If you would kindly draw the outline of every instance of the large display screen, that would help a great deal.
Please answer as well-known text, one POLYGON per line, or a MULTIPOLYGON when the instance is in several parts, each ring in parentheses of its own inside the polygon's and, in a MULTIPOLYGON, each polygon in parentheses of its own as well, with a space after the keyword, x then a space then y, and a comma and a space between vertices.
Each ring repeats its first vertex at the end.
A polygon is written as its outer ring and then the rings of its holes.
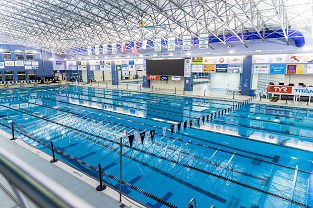
POLYGON ((147 75, 169 75, 184 76, 184 59, 152 59, 150 60, 146 60, 146 67, 147 75))

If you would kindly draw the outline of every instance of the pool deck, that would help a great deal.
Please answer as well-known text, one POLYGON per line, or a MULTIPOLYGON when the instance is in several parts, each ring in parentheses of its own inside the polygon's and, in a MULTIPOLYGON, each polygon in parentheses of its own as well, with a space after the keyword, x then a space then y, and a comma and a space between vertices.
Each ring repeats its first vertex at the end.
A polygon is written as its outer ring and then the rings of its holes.
MULTIPOLYGON (((145 207, 145 206, 125 196, 122 197, 122 203, 119 202, 119 193, 108 186, 103 192, 96 191, 95 187, 100 183, 98 181, 60 161, 53 164, 50 164, 51 156, 37 149, 32 147, 20 140, 10 141, 11 135, 0 129, 0 136, 1 134, 0 143, 1 147, 10 152, 28 164, 28 165, 44 174, 51 179, 94 207, 106 207, 110 208, 125 207, 145 207)), ((0 175, 0 208, 17 207, 18 202, 9 185, 4 178, 0 175)))

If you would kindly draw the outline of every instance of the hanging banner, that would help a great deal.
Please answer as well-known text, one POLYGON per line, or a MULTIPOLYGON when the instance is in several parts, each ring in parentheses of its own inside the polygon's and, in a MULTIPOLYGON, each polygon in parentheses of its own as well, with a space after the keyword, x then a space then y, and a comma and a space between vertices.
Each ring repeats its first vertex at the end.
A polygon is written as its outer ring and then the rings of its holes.
POLYGON ((106 44, 105 43, 102 47, 102 54, 104 55, 108 54, 108 45, 106 44))
POLYGON ((227 73, 227 71, 228 65, 226 64, 216 64, 216 73, 227 73))
POLYGON ((204 67, 204 72, 208 72, 212 73, 215 72, 215 65, 213 64, 205 64, 204 67))
POLYGON ((286 65, 284 64, 271 64, 270 67, 270 74, 285 74, 286 72, 286 65))
POLYGON ((88 56, 92 55, 92 48, 93 47, 89 46, 87 48, 87 54, 88 56))
POLYGON ((241 73, 242 71, 242 66, 243 68, 242 64, 229 64, 228 67, 228 73, 241 73))
POLYGON ((133 46, 131 50, 132 53, 135 54, 138 52, 137 49, 137 41, 134 41, 133 44, 133 46))
POLYGON ((147 49, 147 40, 143 40, 142 45, 142 49, 145 50, 147 49))
POLYGON ((190 50, 191 48, 191 36, 183 36, 183 50, 190 50))
POLYGON ((122 43, 121 46, 121 51, 122 53, 126 53, 126 47, 125 43, 122 43))
POLYGON ((155 39, 154 44, 155 53, 156 52, 160 52, 162 48, 161 47, 161 39, 155 39))
POLYGON ((270 69, 270 66, 267 64, 260 64, 258 65, 254 65, 253 69, 253 73, 262 74, 268 74, 270 69))
POLYGON ((113 45, 112 43, 112 54, 116 54, 117 52, 117 46, 115 42, 113 45))
POLYGON ((203 57, 203 64, 216 64, 216 58, 214 57, 203 57))
POLYGON ((0 61, 0 69, 4 69, 5 67, 4 62, 2 61, 0 61))
POLYGON ((186 58, 185 60, 184 67, 184 77, 191 77, 191 59, 190 58, 186 58))
POLYGON ((290 74, 296 74, 296 69, 297 65, 287 65, 287 72, 285 73, 290 74))
POLYGON ((192 57, 192 64, 195 65, 202 65, 203 63, 203 57, 192 57))
POLYGON ((208 48, 209 38, 208 34, 201 34, 199 37, 199 49, 206 49, 208 48))
POLYGON ((192 65, 192 72, 203 72, 203 65, 192 65))
POLYGON ((95 55, 100 55, 100 46, 99 45, 95 45, 95 55))
POLYGON ((171 37, 169 38, 168 39, 168 46, 167 44, 168 48, 168 51, 174 51, 175 49, 175 37, 171 37))
POLYGON ((305 65, 303 64, 297 64, 296 67, 296 74, 304 74, 305 72, 305 65))

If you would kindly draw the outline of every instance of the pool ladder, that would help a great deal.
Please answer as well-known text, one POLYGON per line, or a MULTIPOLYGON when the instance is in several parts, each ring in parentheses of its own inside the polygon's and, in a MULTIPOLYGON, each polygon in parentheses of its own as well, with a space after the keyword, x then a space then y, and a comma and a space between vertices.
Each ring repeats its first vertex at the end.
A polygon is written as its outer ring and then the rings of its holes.
MULTIPOLYGON (((196 199, 194 198, 192 198, 188 204, 188 208, 196 208, 196 199)), ((215 208, 215 206, 213 205, 209 208, 215 208)))

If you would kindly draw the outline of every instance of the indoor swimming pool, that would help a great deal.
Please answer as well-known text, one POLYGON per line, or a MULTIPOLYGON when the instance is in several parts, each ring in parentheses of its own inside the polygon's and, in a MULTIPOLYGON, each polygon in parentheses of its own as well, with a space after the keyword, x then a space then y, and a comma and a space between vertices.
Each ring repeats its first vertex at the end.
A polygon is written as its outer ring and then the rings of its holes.
POLYGON ((103 171, 103 180, 112 187, 119 188, 119 142, 121 137, 123 142, 123 193, 151 207, 187 207, 190 200, 195 197, 198 207, 204 208, 212 206, 234 208, 313 207, 313 176, 313 149, 312 144, 313 110, 256 104, 247 104, 238 109, 213 119, 214 121, 195 124, 191 127, 183 127, 172 132, 172 126, 230 108, 238 103, 234 101, 188 97, 77 86, 53 86, 19 89, 2 90, 0 96, 0 127, 11 134, 11 124, 14 123, 16 136, 31 145, 51 155, 50 141, 54 142, 58 159, 98 179, 97 165, 101 164, 103 171), (136 135, 131 148, 128 136, 136 135), (155 131, 155 136, 149 135, 155 131))

